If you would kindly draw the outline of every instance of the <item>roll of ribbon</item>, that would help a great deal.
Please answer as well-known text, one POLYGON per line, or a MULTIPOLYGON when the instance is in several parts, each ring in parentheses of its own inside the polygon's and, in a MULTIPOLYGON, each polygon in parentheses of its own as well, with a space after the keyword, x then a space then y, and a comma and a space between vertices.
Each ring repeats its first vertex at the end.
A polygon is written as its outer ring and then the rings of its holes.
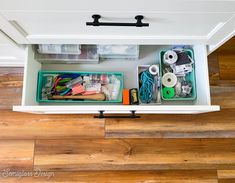
POLYGON ((155 75, 154 76, 159 74, 159 66, 157 65, 152 65, 149 67, 149 71, 151 75, 155 75))
POLYGON ((174 87, 175 86, 177 82, 177 78, 175 74, 171 73, 167 73, 163 75, 162 80, 162 84, 166 87, 174 87))
POLYGON ((175 93, 174 88, 168 87, 163 88, 163 89, 162 93, 163 91, 163 96, 165 99, 169 99, 174 97, 175 95, 175 93))
POLYGON ((172 65, 172 64, 176 63, 176 62, 178 58, 178 56, 176 52, 172 50, 169 50, 165 52, 163 56, 163 60, 164 64, 168 65, 172 65))

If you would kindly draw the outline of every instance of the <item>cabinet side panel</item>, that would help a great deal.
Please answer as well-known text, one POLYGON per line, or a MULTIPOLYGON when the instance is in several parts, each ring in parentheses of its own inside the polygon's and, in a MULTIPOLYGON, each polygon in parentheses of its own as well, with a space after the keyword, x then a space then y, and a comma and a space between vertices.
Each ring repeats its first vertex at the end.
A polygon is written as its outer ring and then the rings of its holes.
POLYGON ((196 105, 211 105, 210 96, 209 75, 208 72, 207 51, 205 45, 196 45, 192 48, 194 48, 195 66, 196 84, 197 92, 197 96, 196 105))
POLYGON ((27 58, 25 63, 24 76, 24 81, 22 99, 22 104, 23 106, 28 105, 38 105, 38 103, 36 101, 37 80, 38 71, 41 69, 41 64, 35 60, 34 59, 34 54, 31 46, 30 45, 27 49, 27 58))

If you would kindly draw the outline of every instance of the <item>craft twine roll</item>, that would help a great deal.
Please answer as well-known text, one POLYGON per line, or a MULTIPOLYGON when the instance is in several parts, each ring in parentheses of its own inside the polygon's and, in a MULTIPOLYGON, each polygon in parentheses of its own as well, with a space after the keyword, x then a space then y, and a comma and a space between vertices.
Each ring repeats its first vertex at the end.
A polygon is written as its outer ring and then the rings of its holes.
POLYGON ((164 89, 163 87, 163 97, 167 99, 173 98, 175 95, 175 93, 174 88, 169 87, 165 87, 164 89))
POLYGON ((177 59, 178 61, 178 56, 176 52, 172 50, 169 50, 165 52, 163 56, 163 61, 165 65, 171 65, 175 63, 176 63, 177 59))
POLYGON ((167 73, 163 75, 162 80, 162 84, 166 87, 174 87, 176 85, 177 81, 177 76, 175 74, 171 73, 167 73))

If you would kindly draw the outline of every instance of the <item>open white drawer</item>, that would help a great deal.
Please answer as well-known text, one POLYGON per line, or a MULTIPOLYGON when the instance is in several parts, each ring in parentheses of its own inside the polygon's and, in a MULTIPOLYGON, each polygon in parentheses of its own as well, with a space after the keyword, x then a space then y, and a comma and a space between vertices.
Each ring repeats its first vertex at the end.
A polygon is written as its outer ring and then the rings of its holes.
POLYGON ((218 111, 220 107, 211 105, 207 57, 207 50, 205 45, 193 45, 195 61, 195 67, 197 98, 195 101, 177 101, 165 102, 161 104, 151 105, 147 104, 143 105, 130 105, 126 106, 119 104, 101 104, 63 103, 55 103, 51 104, 37 103, 36 100, 37 78, 39 70, 54 70, 90 71, 116 71, 124 73, 124 88, 137 88, 137 65, 146 65, 156 63, 158 60, 159 52, 170 47, 170 45, 166 46, 160 45, 140 45, 140 59, 137 61, 104 61, 98 64, 42 64, 35 60, 32 46, 28 46, 27 53, 27 60, 25 64, 24 83, 22 101, 22 106, 14 106, 13 110, 17 111, 35 113, 56 114, 75 113, 81 114, 84 113, 95 114, 100 112, 98 111, 104 111, 104 113, 130 113, 134 110, 136 114, 143 113, 158 113, 181 114, 202 113, 207 112, 218 111))

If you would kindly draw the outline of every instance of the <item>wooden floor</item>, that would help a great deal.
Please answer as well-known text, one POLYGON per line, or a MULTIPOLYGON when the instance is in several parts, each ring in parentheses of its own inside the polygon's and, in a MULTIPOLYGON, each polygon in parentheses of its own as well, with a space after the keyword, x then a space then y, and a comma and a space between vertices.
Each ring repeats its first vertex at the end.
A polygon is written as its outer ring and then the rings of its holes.
POLYGON ((210 78, 212 103, 221 106, 221 112, 196 115, 143 115, 141 119, 94 119, 92 115, 37 115, 11 112, 12 105, 20 104, 22 88, 23 68, 0 68, 0 182, 22 182, 26 183, 43 182, 55 182, 66 183, 70 182, 89 183, 99 182, 104 183, 112 182, 117 183, 226 183, 235 183, 235 37, 209 57, 210 78), (13 172, 33 173, 20 178, 13 172))

